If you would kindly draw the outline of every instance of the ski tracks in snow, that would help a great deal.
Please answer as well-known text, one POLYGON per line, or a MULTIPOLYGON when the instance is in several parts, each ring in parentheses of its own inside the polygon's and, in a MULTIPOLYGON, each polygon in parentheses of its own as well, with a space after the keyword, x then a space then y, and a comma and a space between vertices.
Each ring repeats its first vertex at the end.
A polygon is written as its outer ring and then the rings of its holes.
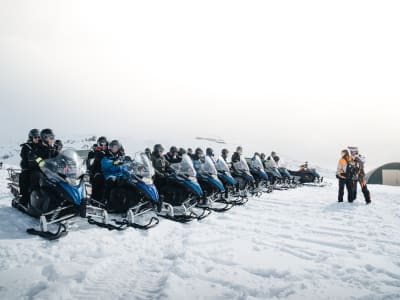
POLYGON ((400 190, 396 188, 372 186, 373 204, 366 207, 359 194, 359 200, 353 204, 335 202, 337 190, 335 186, 320 188, 305 187, 294 190, 279 191, 251 199, 244 207, 236 207, 225 213, 215 213, 200 222, 181 224, 162 219, 159 226, 146 232, 131 229, 121 232, 114 232, 88 225, 83 220, 76 223, 67 237, 55 242, 50 242, 25 234, 24 229, 35 224, 33 220, 10 208, 11 195, 5 189, 4 171, 1 171, 0 182, 0 299, 7 299, 357 299, 400 299, 400 222, 399 218, 400 190))

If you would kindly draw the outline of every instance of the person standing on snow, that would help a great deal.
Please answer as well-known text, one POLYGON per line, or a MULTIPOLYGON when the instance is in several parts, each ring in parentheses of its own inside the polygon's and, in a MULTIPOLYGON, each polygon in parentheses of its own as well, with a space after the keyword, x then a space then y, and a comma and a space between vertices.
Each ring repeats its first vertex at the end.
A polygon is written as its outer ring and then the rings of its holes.
POLYGON ((357 172, 357 179, 354 184, 353 189, 353 199, 355 200, 357 196, 357 180, 359 184, 360 184, 363 195, 367 205, 371 203, 371 196, 366 184, 365 177, 365 173, 364 169, 365 163, 365 159, 360 153, 359 155, 358 149, 357 149, 352 152, 352 156, 357 172))
POLYGON ((348 202, 352 203, 354 199, 353 184, 353 177, 354 169, 352 163, 351 157, 348 150, 346 149, 341 151, 341 157, 338 162, 336 178, 337 177, 339 181, 338 202, 343 202, 344 189, 346 186, 348 197, 348 202))

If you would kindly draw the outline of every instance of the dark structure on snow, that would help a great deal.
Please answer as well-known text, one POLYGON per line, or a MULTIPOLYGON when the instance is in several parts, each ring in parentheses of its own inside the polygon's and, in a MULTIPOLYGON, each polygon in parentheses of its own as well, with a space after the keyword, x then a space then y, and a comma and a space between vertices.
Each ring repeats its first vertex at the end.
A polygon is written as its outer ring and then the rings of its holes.
POLYGON ((369 172, 366 176, 367 184, 379 184, 396 186, 400 186, 400 162, 392 162, 394 163, 389 163, 381 166, 369 172))

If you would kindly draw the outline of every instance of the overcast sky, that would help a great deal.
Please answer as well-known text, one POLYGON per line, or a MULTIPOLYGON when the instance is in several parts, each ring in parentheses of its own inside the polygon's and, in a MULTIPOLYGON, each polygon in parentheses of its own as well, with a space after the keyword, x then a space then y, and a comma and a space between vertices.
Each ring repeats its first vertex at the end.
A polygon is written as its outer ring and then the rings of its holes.
POLYGON ((368 158, 371 167, 390 161, 400 161, 399 119, 400 85, 400 3, 396 1, 126 1, 37 1, 0 0, 0 135, 3 142, 13 138, 23 141, 30 127, 51 127, 61 136, 85 133, 136 137, 139 141, 147 138, 207 135, 220 136, 231 141, 260 145, 261 151, 275 150, 296 159, 313 161, 330 166, 336 164, 340 150, 347 145, 358 145, 368 158))

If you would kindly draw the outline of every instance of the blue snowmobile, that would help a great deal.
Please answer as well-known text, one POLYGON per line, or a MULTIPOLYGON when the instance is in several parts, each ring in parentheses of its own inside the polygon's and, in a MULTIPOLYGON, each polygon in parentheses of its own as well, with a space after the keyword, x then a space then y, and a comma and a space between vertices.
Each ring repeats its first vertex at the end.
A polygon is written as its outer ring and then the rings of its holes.
POLYGON ((159 189, 162 199, 162 208, 158 213, 159 216, 178 222, 185 223, 195 220, 200 220, 210 215, 211 211, 207 208, 198 208, 197 206, 203 195, 203 191, 196 178, 196 172, 191 159, 187 154, 184 154, 180 162, 170 164, 169 174, 166 179, 166 184, 159 189))
POLYGON ((205 156, 204 159, 200 159, 196 161, 195 166, 197 174, 197 178, 202 189, 204 194, 203 199, 204 203, 197 205, 200 207, 206 207, 214 211, 219 212, 223 212, 228 210, 232 208, 234 204, 224 201, 220 201, 225 193, 225 188, 223 184, 219 179, 217 170, 215 164, 213 160, 210 156, 205 156))
MULTIPOLYGON (((67 234, 67 221, 77 216, 84 217, 91 214, 90 209, 87 205, 88 198, 86 192, 84 180, 84 176, 86 172, 84 161, 79 156, 75 150, 71 149, 66 149, 60 153, 57 157, 45 160, 43 165, 40 166, 40 180, 39 187, 31 191, 30 198, 28 204, 24 205, 19 202, 19 196, 18 171, 14 169, 9 169, 9 180, 11 181, 8 186, 15 197, 12 201, 12 206, 29 215, 35 218, 39 218, 39 231, 33 228, 27 229, 27 232, 51 240, 57 239, 67 234), (48 230, 53 224, 58 225, 58 229, 54 232, 48 230)), ((101 211, 96 210, 94 217, 101 214, 101 211)))
POLYGON ((91 203, 95 206, 105 210, 109 213, 122 214, 122 219, 116 216, 112 219, 103 220, 101 223, 89 217, 89 223, 93 224, 113 230, 113 229, 122 230, 128 227, 132 227, 140 229, 148 229, 154 227, 159 223, 159 219, 155 215, 157 210, 161 210, 162 204, 156 187, 153 182, 154 169, 150 161, 145 153, 138 153, 133 161, 128 159, 120 166, 126 176, 118 178, 110 190, 108 199, 104 199, 104 203, 91 198, 91 203), (149 216, 151 217, 143 225, 143 219, 149 216))

